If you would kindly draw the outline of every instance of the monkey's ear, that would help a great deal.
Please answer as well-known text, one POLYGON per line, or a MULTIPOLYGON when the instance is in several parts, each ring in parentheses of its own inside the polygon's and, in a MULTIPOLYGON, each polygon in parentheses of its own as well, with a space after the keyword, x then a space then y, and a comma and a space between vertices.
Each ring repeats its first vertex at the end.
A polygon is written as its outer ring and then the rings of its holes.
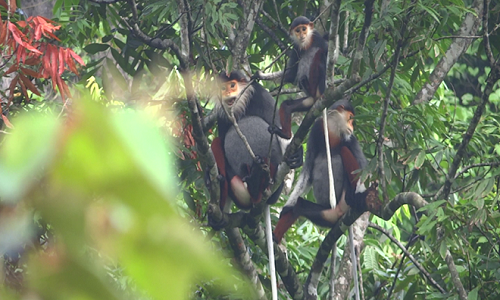
POLYGON ((308 24, 311 30, 314 29, 314 24, 315 23, 311 22, 308 24))

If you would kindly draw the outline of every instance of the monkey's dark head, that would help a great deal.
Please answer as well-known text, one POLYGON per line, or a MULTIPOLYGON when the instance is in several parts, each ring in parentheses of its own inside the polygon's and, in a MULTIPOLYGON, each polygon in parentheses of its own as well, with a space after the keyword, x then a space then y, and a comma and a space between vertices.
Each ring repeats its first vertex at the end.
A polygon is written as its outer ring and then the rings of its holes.
POLYGON ((334 103, 329 109, 328 114, 328 124, 329 132, 339 137, 344 140, 349 140, 353 133, 353 118, 355 114, 354 109, 351 103, 347 100, 339 100, 334 103))
MULTIPOLYGON (((228 75, 224 70, 219 76, 221 91, 222 99, 222 104, 228 111, 232 110, 234 115, 238 118, 245 110, 248 103, 249 99, 253 92, 253 88, 251 86, 247 88, 248 83, 247 79, 243 73, 239 71, 233 71, 228 75)), ((226 115, 222 108, 220 109, 222 115, 226 115)))
POLYGON ((312 41, 312 37, 314 29, 314 24, 308 18, 303 16, 298 16, 300 17, 295 18, 292 23, 290 27, 290 34, 296 45, 301 49, 308 49, 312 41))

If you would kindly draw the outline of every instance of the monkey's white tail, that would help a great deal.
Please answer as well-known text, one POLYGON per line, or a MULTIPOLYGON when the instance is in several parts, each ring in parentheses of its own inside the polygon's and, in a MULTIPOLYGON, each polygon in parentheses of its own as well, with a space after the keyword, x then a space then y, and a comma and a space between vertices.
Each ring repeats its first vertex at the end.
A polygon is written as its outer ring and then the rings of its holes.
POLYGON ((272 298, 274 300, 278 300, 277 281, 275 267, 274 245, 273 243, 271 223, 270 209, 270 205, 267 205, 265 212, 266 234, 267 245, 268 249, 269 265, 269 270, 271 278, 271 282, 272 298))
MULTIPOLYGON (((329 195, 330 205, 333 210, 336 206, 336 198, 334 181, 332 165, 331 158, 331 151, 330 147, 328 131, 327 114, 327 108, 325 108, 323 112, 323 122, 325 142, 327 162, 328 167, 329 187, 329 195)), ((337 251, 336 242, 332 248, 332 257, 331 261, 332 271, 332 275, 333 277, 331 281, 331 292, 333 296, 335 290, 334 286, 335 266, 335 260, 337 251)))

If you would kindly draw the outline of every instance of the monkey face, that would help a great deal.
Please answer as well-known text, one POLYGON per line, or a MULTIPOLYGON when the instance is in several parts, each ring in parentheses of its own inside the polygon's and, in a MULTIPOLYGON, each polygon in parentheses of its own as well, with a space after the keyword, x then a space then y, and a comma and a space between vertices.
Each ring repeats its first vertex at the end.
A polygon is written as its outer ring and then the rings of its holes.
POLYGON ((313 31, 313 23, 308 23, 310 24, 301 24, 292 29, 291 32, 292 37, 295 41, 296 44, 302 49, 306 49, 308 48, 310 44, 313 31))
POLYGON ((342 138, 340 139, 348 140, 353 133, 353 119, 354 115, 351 111, 345 110, 343 105, 339 105, 336 109, 328 111, 328 128, 329 132, 335 136, 342 138))
POLYGON ((221 104, 229 111, 231 111, 234 113, 235 117, 239 117, 244 111, 246 107, 249 98, 253 94, 253 89, 247 88, 247 83, 244 81, 239 81, 234 79, 222 83, 221 88, 222 100, 221 104))

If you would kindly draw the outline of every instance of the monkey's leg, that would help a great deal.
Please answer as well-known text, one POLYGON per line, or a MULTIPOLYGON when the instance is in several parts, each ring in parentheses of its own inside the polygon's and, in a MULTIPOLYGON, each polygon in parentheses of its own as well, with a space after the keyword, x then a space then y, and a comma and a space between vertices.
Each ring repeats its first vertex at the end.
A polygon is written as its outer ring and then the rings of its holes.
POLYGON ((280 217, 278 223, 277 223, 273 232, 273 238, 278 245, 281 241, 284 235, 287 231, 295 222, 299 217, 299 215, 294 213, 294 207, 292 206, 285 207, 287 206, 285 206, 282 211, 280 215, 280 217))
POLYGON ((348 175, 351 186, 355 192, 354 191, 354 195, 349 195, 347 198, 348 203, 347 204, 357 210, 362 212, 367 210, 366 199, 368 192, 364 184, 360 183, 357 174, 352 174, 355 170, 359 169, 359 165, 352 152, 345 146, 341 148, 341 155, 344 167, 344 169, 348 175))
POLYGON ((332 210, 331 208, 315 203, 306 200, 301 197, 300 196, 294 208, 294 215, 304 216, 315 224, 324 227, 330 227, 335 224, 336 220, 333 222, 326 218, 325 219, 325 214, 332 210))
POLYGON ((235 203, 239 208, 246 209, 251 208, 252 204, 252 198, 249 192, 247 183, 242 180, 239 176, 233 176, 230 180, 231 193, 231 197, 232 197, 235 203))
POLYGON ((270 127, 270 131, 285 139, 290 139, 292 135, 291 130, 291 116, 293 112, 297 112, 306 111, 314 104, 314 98, 310 97, 306 97, 293 100, 285 100, 281 105, 279 111, 280 118, 281 124, 281 130, 273 125, 270 127))

